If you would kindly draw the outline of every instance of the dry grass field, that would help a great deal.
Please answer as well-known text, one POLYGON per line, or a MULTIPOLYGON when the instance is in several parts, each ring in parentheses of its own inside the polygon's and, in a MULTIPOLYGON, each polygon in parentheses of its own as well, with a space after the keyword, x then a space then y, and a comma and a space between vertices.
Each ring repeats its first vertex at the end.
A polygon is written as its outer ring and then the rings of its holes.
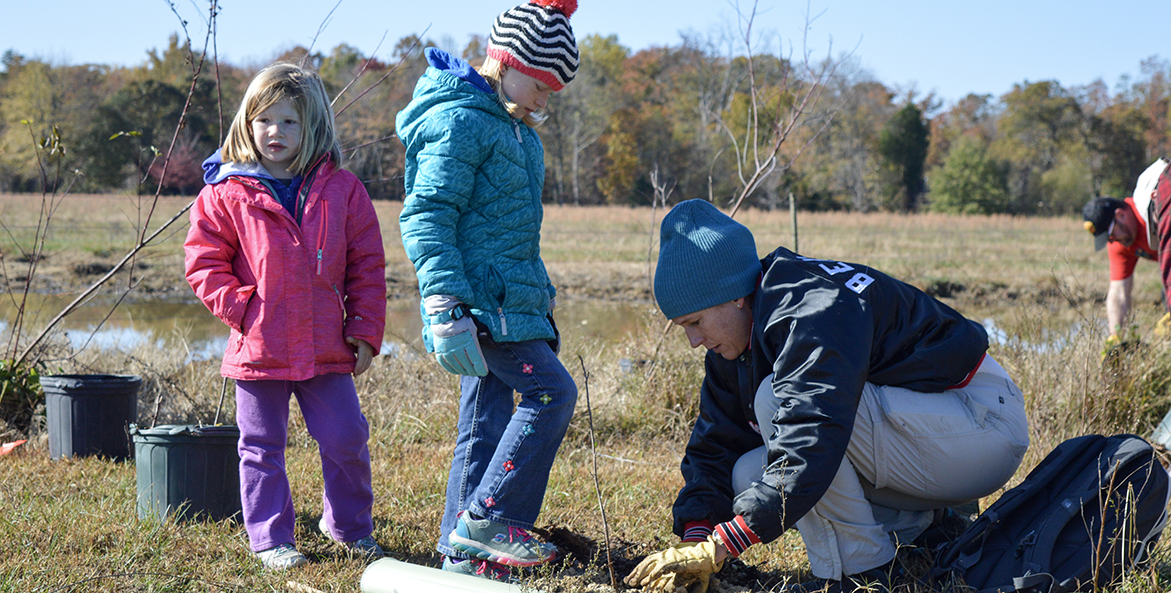
MULTIPOLYGON (((1162 311, 1155 266, 1141 263, 1136 278, 1136 325, 1140 339, 1119 356, 1101 359, 1106 263, 1075 219, 824 213, 799 214, 801 253, 871 265, 928 291, 974 319, 989 320, 997 330, 992 352, 1026 392, 1033 443, 1015 482, 1062 440, 1079 434, 1131 432, 1147 435, 1170 405, 1171 364, 1165 346, 1148 331, 1162 311)), ((290 591, 289 581, 321 591, 357 591, 364 564, 343 555, 317 532, 322 484, 317 450, 294 406, 287 461, 298 515, 298 545, 315 562, 285 574, 266 573, 250 555, 241 525, 232 522, 139 520, 135 514, 135 463, 89 458, 50 460, 44 428, 34 428, 28 443, 0 459, 0 592, 147 591, 290 591)), ((578 410, 554 467, 538 528, 569 551, 568 558, 529 577, 528 583, 545 591, 609 591, 606 552, 608 546, 619 580, 640 556, 672 543, 670 506, 681 483, 677 466, 696 409, 703 354, 689 349, 678 331, 663 335, 664 319, 650 312, 630 334, 607 340, 565 327, 562 358, 581 389, 578 410)), ((380 357, 356 382, 372 432, 370 443, 374 469, 376 537, 396 559, 435 566, 434 543, 454 433, 457 381, 427 357, 380 357)), ((562 299, 607 299, 650 303, 649 276, 653 271, 661 209, 546 207, 542 253, 562 299)), ((57 205, 32 285, 34 291, 72 296, 90 284, 132 247, 150 201, 108 196, 67 196, 57 205)), ((178 423, 210 418, 221 387, 217 361, 191 363, 181 348, 146 346, 130 351, 67 351, 67 342, 50 339, 42 355, 53 371, 131 373, 144 377, 139 420, 150 421, 151 401, 170 401, 163 420, 178 423)), ((121 273, 100 291, 102 298, 114 297, 133 284, 128 299, 192 299, 181 275, 185 215, 136 258, 131 274, 121 273)), ((771 545, 755 546, 721 575, 723 583, 712 592, 768 591, 810 577, 799 537, 792 532, 771 545)), ((8 298, 23 287, 42 201, 39 196, 0 196, 0 252, 8 298)), ((390 297, 411 298, 416 285, 398 236, 398 203, 377 203, 387 252, 390 297)), ((736 216, 753 230, 761 253, 793 243, 789 212, 746 211, 736 216)), ((1150 567, 1126 581, 1124 590, 1143 593, 1171 587, 1171 561, 1161 547, 1150 567)), ((150 231, 182 209, 190 199, 166 198, 155 205, 150 231)), ((18 435, 0 425, 0 443, 18 435)))
MULTIPOLYGON (((806 255, 858 262, 875 267, 919 287, 945 291, 942 296, 988 304, 1019 299, 1041 303, 1061 291, 1060 301, 1101 299, 1106 279, 1104 256, 1093 252, 1090 239, 1073 218, 825 213, 799 213, 799 251, 806 255)), ((189 204, 190 198, 161 198, 114 196, 68 196, 46 205, 38 195, 0 195, 0 246, 9 290, 23 277, 22 251, 29 251, 44 208, 53 208, 38 276, 39 290, 75 290, 92 280, 93 272, 114 264, 134 245, 149 215, 149 235, 189 204)), ((662 209, 614 207, 588 208, 546 206, 542 254, 564 296, 633 299, 650 299, 649 280, 657 250, 657 224, 663 215, 662 209)), ((184 213, 135 260, 143 294, 172 290, 187 296, 182 277, 181 243, 187 227, 184 213)), ((376 202, 384 237, 392 293, 411 294, 415 275, 404 255, 396 221, 402 204, 395 202, 376 202)), ((777 246, 793 247, 790 213, 747 210, 736 217, 753 230, 761 254, 777 246)), ((1141 302, 1159 298, 1157 274, 1142 274, 1141 266, 1135 284, 1141 302)))

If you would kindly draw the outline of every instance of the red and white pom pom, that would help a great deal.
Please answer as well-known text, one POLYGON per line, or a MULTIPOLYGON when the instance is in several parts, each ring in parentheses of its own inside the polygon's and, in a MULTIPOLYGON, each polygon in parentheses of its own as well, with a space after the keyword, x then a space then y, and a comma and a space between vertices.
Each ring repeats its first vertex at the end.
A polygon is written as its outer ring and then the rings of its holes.
POLYGON ((577 10, 577 0, 532 0, 531 3, 556 9, 563 13, 568 19, 577 10))

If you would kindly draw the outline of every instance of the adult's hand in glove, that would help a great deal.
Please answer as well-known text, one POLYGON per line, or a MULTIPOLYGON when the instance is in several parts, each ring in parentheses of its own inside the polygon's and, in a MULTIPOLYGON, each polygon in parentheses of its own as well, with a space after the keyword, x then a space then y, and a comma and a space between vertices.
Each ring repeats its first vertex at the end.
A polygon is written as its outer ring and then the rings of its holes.
POLYGON ((436 297, 428 297, 425 303, 430 323, 436 359, 445 370, 457 375, 480 376, 487 375, 488 370, 477 335, 477 329, 472 316, 466 307, 450 297, 444 298, 454 302, 454 306, 434 312, 432 308, 436 297))
POLYGON ((716 562, 716 544, 710 540, 702 542, 685 542, 677 544, 663 551, 647 556, 624 580, 627 585, 641 587, 646 591, 656 593, 676 593, 678 588, 683 587, 690 593, 706 593, 712 573, 719 572, 723 562, 716 562))

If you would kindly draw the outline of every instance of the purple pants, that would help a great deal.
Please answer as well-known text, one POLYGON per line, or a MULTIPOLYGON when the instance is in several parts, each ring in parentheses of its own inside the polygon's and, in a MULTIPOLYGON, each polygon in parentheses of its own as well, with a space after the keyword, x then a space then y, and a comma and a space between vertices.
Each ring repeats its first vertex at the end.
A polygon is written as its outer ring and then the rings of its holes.
POLYGON ((354 541, 370 535, 373 530, 372 511, 373 499, 367 422, 361 411, 352 377, 347 374, 325 374, 303 381, 261 380, 236 382, 237 423, 239 427, 240 483, 244 522, 252 551, 261 551, 283 544, 294 544, 295 515, 285 465, 290 393, 296 396, 309 433, 318 442, 324 478, 324 517, 333 537, 341 541, 354 541))

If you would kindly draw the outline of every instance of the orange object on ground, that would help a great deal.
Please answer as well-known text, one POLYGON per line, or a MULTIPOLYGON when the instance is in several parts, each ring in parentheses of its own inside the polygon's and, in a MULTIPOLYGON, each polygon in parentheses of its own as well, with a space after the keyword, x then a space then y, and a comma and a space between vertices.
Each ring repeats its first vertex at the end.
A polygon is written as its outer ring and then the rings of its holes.
POLYGON ((13 451, 17 447, 27 442, 27 439, 11 442, 0 445, 0 456, 6 455, 13 451))

